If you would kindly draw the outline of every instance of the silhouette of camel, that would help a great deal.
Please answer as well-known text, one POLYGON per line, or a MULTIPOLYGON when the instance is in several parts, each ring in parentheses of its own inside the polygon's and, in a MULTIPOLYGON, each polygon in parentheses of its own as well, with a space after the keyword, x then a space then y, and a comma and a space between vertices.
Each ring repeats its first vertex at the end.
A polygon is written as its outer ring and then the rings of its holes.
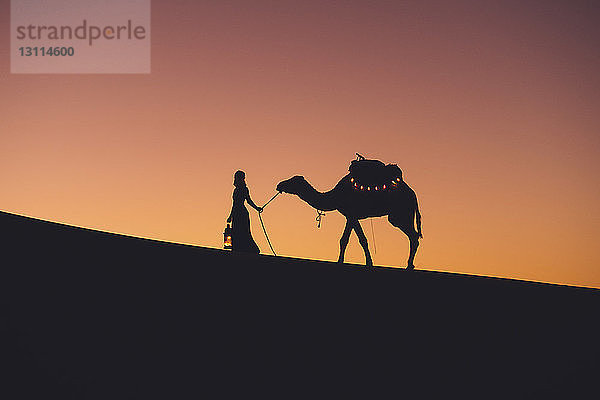
POLYGON ((366 257, 366 265, 371 267, 373 263, 368 246, 368 242, 360 224, 359 220, 371 217, 387 216, 390 223, 404 232, 410 240, 410 251, 407 269, 414 269, 414 259, 419 243, 419 238, 422 238, 421 227, 421 217, 415 192, 399 177, 393 181, 393 185, 388 183, 387 191, 374 187, 366 192, 361 185, 357 191, 355 179, 349 174, 341 179, 334 188, 326 192, 319 192, 310 185, 303 176, 295 176, 278 184, 276 189, 280 192, 294 194, 317 210, 328 211, 336 210, 346 217, 346 224, 340 240, 340 251, 338 262, 344 262, 345 252, 352 229, 356 232, 366 257), (416 230, 414 225, 415 217, 417 226, 416 230))

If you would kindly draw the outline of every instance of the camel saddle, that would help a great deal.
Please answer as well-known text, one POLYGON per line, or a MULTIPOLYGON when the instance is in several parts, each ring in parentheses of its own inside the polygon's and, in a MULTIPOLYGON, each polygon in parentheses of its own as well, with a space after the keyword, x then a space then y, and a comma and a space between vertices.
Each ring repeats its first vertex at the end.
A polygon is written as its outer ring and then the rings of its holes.
POLYGON ((385 164, 378 160, 367 159, 357 153, 357 159, 352 161, 349 168, 350 175, 353 180, 357 182, 359 186, 361 185, 365 187, 377 187, 381 188, 385 184, 389 185, 392 181, 398 182, 402 180, 402 170, 395 164, 385 164))

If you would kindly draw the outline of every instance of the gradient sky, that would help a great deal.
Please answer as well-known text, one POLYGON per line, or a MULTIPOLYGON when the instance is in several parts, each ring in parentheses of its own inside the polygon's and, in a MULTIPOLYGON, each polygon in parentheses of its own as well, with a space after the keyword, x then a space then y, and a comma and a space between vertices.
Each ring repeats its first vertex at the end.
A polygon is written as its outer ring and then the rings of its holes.
MULTIPOLYGON (((233 172, 244 169, 252 197, 260 205, 272 197, 277 182, 301 173, 319 190, 329 190, 346 172, 355 152, 399 165, 419 198, 424 237, 415 262, 418 268, 600 287, 600 129, 600 3, 591 1, 346 1, 152 1, 152 73, 148 75, 10 75, 9 0, 0 0, 0 181, 0 209, 54 221, 139 236, 219 248, 231 201, 233 172)), ((321 230, 316 228, 316 212, 293 195, 281 195, 263 213, 275 250, 282 255, 335 261, 344 220, 338 213, 326 213, 321 230)), ((377 265, 406 266, 408 239, 383 218, 374 219, 375 247, 369 220, 363 222, 377 265)), ((263 253, 269 252, 255 212, 251 212, 253 234, 263 253)), ((363 263, 364 257, 354 234, 348 249, 347 261, 363 263)))

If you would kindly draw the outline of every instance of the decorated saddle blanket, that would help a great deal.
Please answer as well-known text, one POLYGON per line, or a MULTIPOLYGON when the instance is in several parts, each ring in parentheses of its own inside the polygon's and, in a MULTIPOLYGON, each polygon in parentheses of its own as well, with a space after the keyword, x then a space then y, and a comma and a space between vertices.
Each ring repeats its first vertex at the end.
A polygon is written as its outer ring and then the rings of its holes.
POLYGON ((365 158, 360 158, 351 162, 349 169, 351 181, 355 189, 366 191, 376 191, 392 189, 397 187, 402 181, 402 170, 395 164, 385 164, 378 160, 363 159, 365 158))

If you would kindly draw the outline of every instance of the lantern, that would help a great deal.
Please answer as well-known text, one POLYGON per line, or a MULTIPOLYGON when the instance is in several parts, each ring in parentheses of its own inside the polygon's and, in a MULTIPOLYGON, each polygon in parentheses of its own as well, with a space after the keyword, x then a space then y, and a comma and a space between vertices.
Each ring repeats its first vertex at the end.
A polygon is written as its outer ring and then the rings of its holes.
POLYGON ((232 229, 230 224, 228 223, 223 233, 224 237, 224 241, 223 248, 226 249, 231 250, 232 248, 232 229))

